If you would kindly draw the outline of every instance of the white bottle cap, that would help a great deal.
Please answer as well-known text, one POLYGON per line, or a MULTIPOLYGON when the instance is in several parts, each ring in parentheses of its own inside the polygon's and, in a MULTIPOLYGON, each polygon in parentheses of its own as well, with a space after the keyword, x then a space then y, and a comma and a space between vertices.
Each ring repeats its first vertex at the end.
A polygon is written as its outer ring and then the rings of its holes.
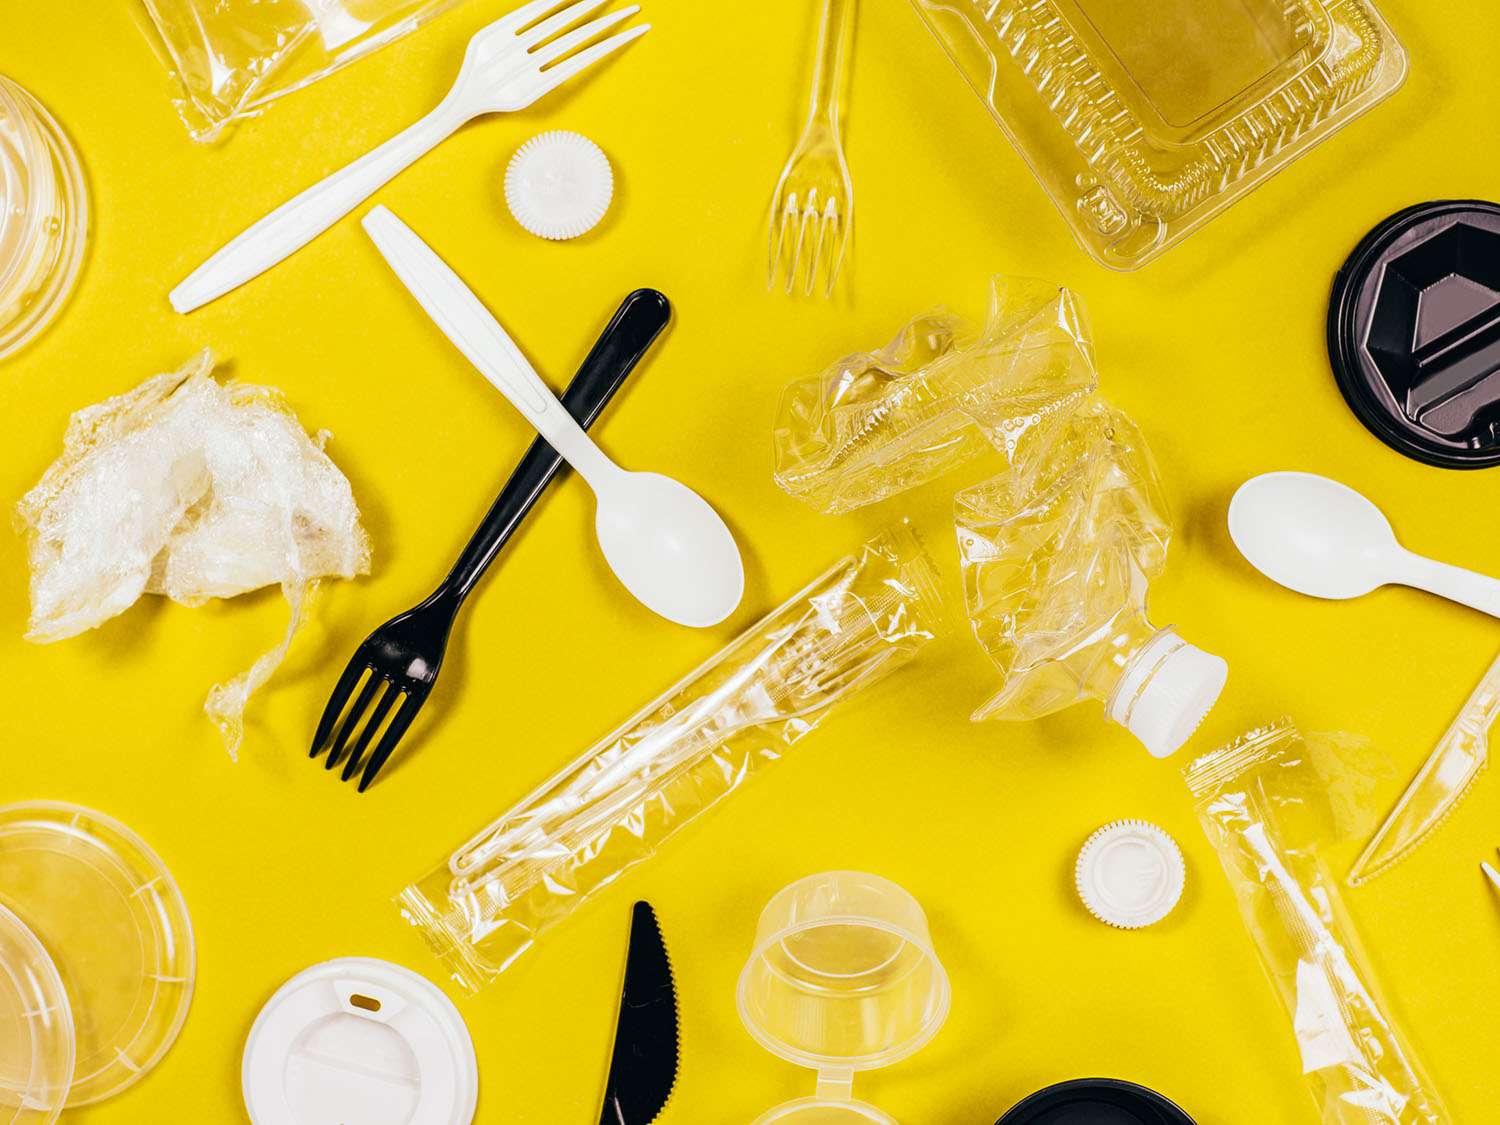
POLYGON ((558 241, 576 238, 595 228, 605 217, 613 199, 613 172, 606 154, 592 141, 578 133, 553 131, 532 138, 519 149, 508 166, 505 181, 505 196, 511 212, 521 226, 539 237, 558 241))
POLYGON ((1183 641, 1170 627, 1159 631, 1129 663, 1107 706, 1108 717, 1132 732, 1155 758, 1165 758, 1176 752, 1192 736, 1214 705, 1228 680, 1228 664, 1222 659, 1183 641))
POLYGON ((1185 866, 1179 847, 1166 832, 1152 824, 1134 819, 1109 824, 1092 834, 1079 854, 1074 877, 1082 902, 1096 918, 1119 929, 1139 929, 1163 920, 1176 906, 1185 886, 1185 866))

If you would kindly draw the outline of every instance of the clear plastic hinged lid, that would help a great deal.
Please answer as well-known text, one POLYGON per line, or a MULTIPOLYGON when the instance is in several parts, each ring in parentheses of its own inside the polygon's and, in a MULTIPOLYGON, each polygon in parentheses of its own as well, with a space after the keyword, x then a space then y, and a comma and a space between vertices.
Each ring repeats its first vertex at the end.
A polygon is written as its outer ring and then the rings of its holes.
POLYGON ((34 933, 12 912, 0 906, 0 1123, 7 1125, 42 1125, 56 1120, 66 1101, 73 1075, 75 1051, 74 1027, 66 992, 56 966, 34 933))
POLYGON ((195 978, 194 942, 186 906, 171 876, 156 854, 128 828, 101 814, 73 805, 36 802, 0 807, 0 903, 22 920, 48 957, 65 991, 64 1011, 71 1009, 71 1034, 76 1043, 76 1059, 65 1103, 70 1107, 91 1104, 117 1093, 141 1079, 162 1057, 175 1040, 186 1017, 195 978))
POLYGON ((1339 128, 1395 91, 1406 76, 1406 53, 1372 4, 1359 0, 913 0, 919 12, 1037 175, 1088 251, 1109 268, 1134 269, 1152 259, 1339 128))

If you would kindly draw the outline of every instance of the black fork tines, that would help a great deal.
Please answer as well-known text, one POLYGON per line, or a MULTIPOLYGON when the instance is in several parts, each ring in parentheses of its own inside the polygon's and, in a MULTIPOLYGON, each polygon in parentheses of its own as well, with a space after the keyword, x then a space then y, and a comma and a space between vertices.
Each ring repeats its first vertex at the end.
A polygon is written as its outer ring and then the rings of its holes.
POLYGON ((309 755, 314 758, 326 749, 325 768, 330 771, 342 765, 341 779, 348 782, 364 766, 357 789, 364 793, 394 751, 420 708, 426 693, 409 684, 401 685, 387 678, 373 667, 355 660, 345 671, 331 697, 320 722, 309 755), (373 742, 376 747, 367 760, 366 755, 373 742), (344 709, 352 696, 355 702, 344 709))

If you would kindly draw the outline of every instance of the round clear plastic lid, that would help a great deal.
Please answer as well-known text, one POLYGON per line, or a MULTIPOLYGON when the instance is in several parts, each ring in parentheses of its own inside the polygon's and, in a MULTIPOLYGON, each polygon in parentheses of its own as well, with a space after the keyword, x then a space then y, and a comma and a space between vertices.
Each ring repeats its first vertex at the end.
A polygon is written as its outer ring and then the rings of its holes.
POLYGON ((82 265, 88 226, 88 201, 84 173, 72 144, 45 108, 24 89, 0 75, 0 359, 22 346, 45 327, 61 308, 72 291, 82 265))
POLYGON ((55 1120, 64 1106, 73 1075, 75 1047, 74 1026, 64 985, 53 962, 33 932, 13 913, 0 906, 0 1123, 7 1125, 41 1125, 55 1120))
POLYGON ((85 1105, 109 1097, 138 1081, 159 1061, 179 1033, 190 1003, 195 975, 194 941, 186 906, 169 872, 152 850, 131 831, 110 818, 74 805, 28 802, 0 808, 0 901, 24 921, 54 963, 72 1010, 77 1059, 67 1106, 85 1105))
POLYGON ((786 1103, 770 1111, 758 1119, 752 1125, 873 1125, 900 1125, 896 1120, 874 1106, 855 1101, 842 1101, 812 1097, 786 1103))

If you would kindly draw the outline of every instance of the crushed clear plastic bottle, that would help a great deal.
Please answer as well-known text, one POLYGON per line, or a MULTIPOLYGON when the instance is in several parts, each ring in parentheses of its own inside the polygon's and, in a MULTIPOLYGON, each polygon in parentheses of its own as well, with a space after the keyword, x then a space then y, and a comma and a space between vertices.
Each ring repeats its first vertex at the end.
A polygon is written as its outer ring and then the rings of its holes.
POLYGON ((1215 703, 1228 677, 1226 662, 1182 640, 1173 629, 1153 626, 1146 610, 1149 585, 1164 569, 1171 530, 1157 472, 1141 433, 1124 414, 1094 398, 1046 445, 998 476, 958 494, 956 524, 968 612, 978 640, 1003 673, 1001 690, 975 712, 974 719, 1034 720, 1091 698, 1104 703, 1106 717, 1128 728, 1155 757, 1168 757, 1186 742, 1215 703))

